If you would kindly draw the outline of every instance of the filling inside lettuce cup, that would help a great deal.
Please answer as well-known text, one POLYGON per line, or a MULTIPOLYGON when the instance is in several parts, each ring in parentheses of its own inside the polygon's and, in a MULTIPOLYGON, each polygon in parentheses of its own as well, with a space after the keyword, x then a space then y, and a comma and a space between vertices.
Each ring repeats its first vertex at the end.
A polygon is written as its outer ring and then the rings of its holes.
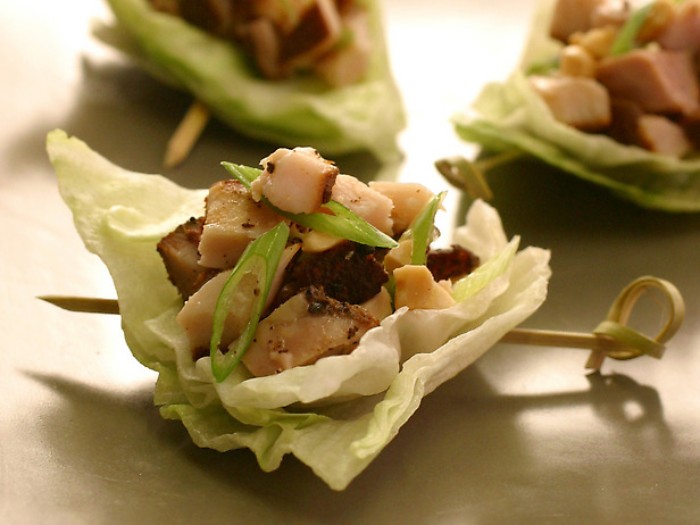
POLYGON ((507 80, 486 85, 469 109, 457 113, 452 120, 458 135, 466 141, 480 145, 486 153, 516 152, 535 157, 566 172, 608 189, 617 195, 644 207, 672 212, 700 212, 700 165, 695 121, 700 114, 696 70, 693 74, 692 50, 671 48, 666 36, 685 24, 683 2, 679 4, 665 29, 656 28, 659 41, 644 36, 645 17, 649 17, 649 25, 654 25, 653 9, 669 8, 670 2, 651 2, 640 8, 625 2, 575 2, 571 0, 540 0, 520 64, 507 80))
MULTIPOLYGON (((227 28, 228 33, 258 35, 250 42, 239 43, 225 37, 223 24, 232 24, 236 13, 227 13, 234 8, 219 2, 220 11, 208 12, 210 6, 205 2, 181 2, 151 2, 147 0, 108 0, 116 20, 114 25, 97 24, 94 33, 100 40, 126 53, 140 66, 160 80, 187 91, 213 115, 242 134, 270 143, 289 146, 312 144, 323 153, 335 155, 367 151, 383 163, 393 163, 401 158, 396 136, 405 127, 405 117, 400 94, 394 82, 385 42, 379 2, 372 0, 345 2, 351 12, 340 17, 334 2, 308 3, 266 2, 257 7, 261 10, 270 9, 271 13, 245 13, 244 17, 254 17, 253 22, 240 28, 227 28), (288 75, 282 70, 272 78, 264 76, 246 50, 257 45, 270 56, 259 58, 265 64, 294 52, 289 69, 301 62, 301 72, 288 75), (330 84, 307 72, 313 59, 336 57, 340 58, 327 66, 335 80, 330 84), (301 25, 288 31, 298 38, 291 42, 276 42, 282 26, 298 18, 301 25), (306 49, 314 37, 329 37, 310 49, 306 49), (361 71, 349 79, 343 77, 356 68, 361 71), (191 10, 196 10, 190 18, 199 24, 184 19, 191 10), (308 4, 316 7, 297 12, 308 4), (171 7, 186 14, 168 12, 171 7)), ((243 2, 235 9, 255 11, 254 3, 243 2)))
POLYGON ((442 309, 399 308, 365 333, 352 353, 324 357, 309 365, 290 368, 269 376, 253 377, 242 364, 220 381, 214 378, 209 356, 193 359, 185 333, 175 320, 184 303, 168 276, 156 248, 160 239, 191 217, 202 215, 206 191, 183 189, 162 176, 133 173, 114 165, 77 139, 57 129, 47 136, 47 149, 58 178, 61 195, 73 213, 75 225, 88 250, 98 255, 109 269, 116 288, 126 341, 136 359, 159 374, 153 398, 164 419, 180 419, 197 445, 223 451, 246 447, 254 452, 263 471, 277 469, 284 455, 290 453, 306 464, 334 490, 342 490, 377 456, 419 406, 422 398, 474 362, 505 334, 529 317, 544 302, 550 273, 548 251, 532 247, 518 249, 519 238, 507 239, 496 210, 477 200, 468 211, 465 225, 456 229, 453 241, 478 255, 481 264, 460 282, 453 305, 442 309))

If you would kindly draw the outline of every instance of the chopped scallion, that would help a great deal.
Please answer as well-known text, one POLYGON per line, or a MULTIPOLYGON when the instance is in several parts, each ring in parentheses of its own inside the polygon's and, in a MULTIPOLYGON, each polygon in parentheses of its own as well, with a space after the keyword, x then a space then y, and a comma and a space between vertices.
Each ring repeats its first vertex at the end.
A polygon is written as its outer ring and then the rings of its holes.
POLYGON ((650 2, 632 13, 620 30, 611 48, 611 55, 616 56, 621 55, 630 51, 635 47, 636 40, 654 5, 654 2, 650 2))
POLYGON ((410 228, 404 235, 409 236, 412 240, 411 264, 416 265, 425 265, 427 260, 427 254, 430 243, 433 239, 435 218, 437 211, 447 192, 441 192, 431 198, 414 220, 410 228))
POLYGON ((251 344, 270 291, 271 285, 289 236, 290 230, 286 223, 282 222, 249 244, 224 285, 217 300, 213 318, 213 325, 210 343, 211 369, 217 382, 223 381, 239 363, 251 344), (219 349, 223 335, 225 321, 232 307, 236 289, 243 277, 251 273, 257 278, 258 292, 254 300, 250 317, 241 335, 229 347, 228 352, 224 353, 219 349))

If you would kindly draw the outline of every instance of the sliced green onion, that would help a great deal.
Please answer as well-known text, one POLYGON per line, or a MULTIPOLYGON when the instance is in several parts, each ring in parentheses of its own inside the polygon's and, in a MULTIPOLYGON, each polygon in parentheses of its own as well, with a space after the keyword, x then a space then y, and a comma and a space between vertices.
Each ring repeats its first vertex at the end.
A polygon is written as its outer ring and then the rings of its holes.
POLYGON ((213 326, 210 344, 210 352, 212 372, 217 382, 223 381, 239 363, 251 344, 270 291, 271 285, 289 236, 290 230, 286 223, 282 222, 249 244, 224 285, 217 300, 213 318, 213 326), (222 353, 219 347, 223 336, 224 326, 227 316, 232 307, 236 289, 244 277, 252 273, 257 279, 259 292, 255 298, 249 320, 241 335, 229 348, 227 353, 222 353))
POLYGON ((636 40, 638 35, 650 13, 653 7, 654 1, 633 12, 622 27, 619 32, 611 48, 611 56, 617 56, 626 53, 634 49, 636 40))
POLYGON ((428 248, 433 238, 435 217, 438 209, 444 198, 447 192, 442 192, 434 196, 430 200, 416 217, 410 227, 404 235, 412 239, 411 265, 425 265, 427 261, 427 256, 428 248))
POLYGON ((456 302, 461 302, 475 295, 485 288, 485 287, 507 271, 511 264, 519 246, 520 238, 516 235, 508 244, 508 245, 495 256, 475 269, 474 271, 463 277, 453 284, 452 291, 452 295, 456 302))
POLYGON ((221 162, 221 164, 229 173, 232 176, 244 185, 249 190, 252 182, 262 174, 262 169, 240 165, 225 161, 221 162))
MULTIPOLYGON (((385 234, 343 205, 335 201, 329 201, 323 205, 333 214, 322 213, 298 214, 289 213, 274 206, 263 195, 262 200, 278 214, 302 226, 337 237, 349 240, 369 246, 385 248, 393 248, 398 244, 394 239, 385 234)), ((259 169, 243 166, 227 162, 221 162, 222 166, 235 178, 249 189, 252 182, 263 172, 259 169)))
POLYGON ((382 232, 362 218, 343 205, 335 201, 329 201, 323 205, 334 214, 333 215, 319 212, 307 214, 293 214, 279 210, 275 210, 299 225, 331 235, 369 246, 388 248, 393 248, 398 245, 397 241, 382 232))

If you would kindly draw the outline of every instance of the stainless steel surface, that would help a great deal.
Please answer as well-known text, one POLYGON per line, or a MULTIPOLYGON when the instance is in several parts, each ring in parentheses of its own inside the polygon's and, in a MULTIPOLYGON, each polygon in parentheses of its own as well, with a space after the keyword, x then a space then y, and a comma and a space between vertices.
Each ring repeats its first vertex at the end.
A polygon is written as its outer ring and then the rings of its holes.
MULTIPOLYGON (((700 216, 670 215, 642 210, 569 176, 527 162, 493 173, 491 181, 507 232, 522 235, 523 243, 551 249, 553 274, 548 300, 527 326, 587 332, 596 325, 619 290, 638 275, 653 274, 676 283, 687 300, 687 320, 661 361, 606 362, 601 375, 585 373, 582 351, 498 345, 467 371, 434 392, 374 463, 342 493, 332 492, 304 466, 288 458, 277 472, 262 474, 248 450, 225 454, 195 448, 180 424, 161 420, 151 402, 154 374, 135 363, 123 341, 118 318, 65 312, 34 298, 39 294, 112 295, 111 281, 98 260, 83 249, 60 197, 43 147, 45 133, 56 126, 68 130, 120 165, 140 171, 159 172, 164 144, 188 104, 187 97, 161 86, 89 36, 90 19, 109 16, 101 3, 87 1, 57 2, 32 0, 0 4, 2 122, 0 128, 0 212, 5 226, 0 259, 2 362, 0 369, 0 522, 9 524, 278 522, 283 523, 697 523, 700 517, 700 396, 698 390, 700 371, 700 216)), ((423 180, 437 190, 445 186, 431 166, 439 156, 472 151, 455 139, 447 121, 450 113, 470 103, 485 81, 504 78, 516 63, 532 7, 531 1, 463 2, 386 1, 386 18, 395 71, 409 111, 410 125, 402 140, 408 155, 402 178, 423 180)), ((185 186, 202 186, 222 176, 217 161, 255 162, 268 151, 213 123, 187 163, 168 174, 185 186)), ((336 159, 346 172, 365 169, 367 158, 336 159)), ((452 213, 442 226, 447 230, 464 210, 452 213)), ((455 193, 446 203, 452 211, 461 206, 455 193)))

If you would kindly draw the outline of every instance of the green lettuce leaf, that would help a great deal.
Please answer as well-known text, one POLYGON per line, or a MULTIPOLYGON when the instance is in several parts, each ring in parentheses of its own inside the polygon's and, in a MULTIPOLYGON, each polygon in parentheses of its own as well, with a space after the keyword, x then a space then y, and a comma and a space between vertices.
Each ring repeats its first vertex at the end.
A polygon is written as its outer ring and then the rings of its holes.
POLYGON ((189 92, 221 120, 242 134, 280 146, 311 145, 328 156, 368 150, 382 162, 393 162, 401 157, 396 140, 405 123, 401 98, 393 80, 385 44, 379 2, 372 0, 364 2, 369 14, 373 51, 368 72, 362 82, 332 90, 319 80, 309 77, 298 77, 281 81, 270 81, 256 75, 244 54, 234 45, 214 37, 176 17, 154 11, 145 0, 107 0, 117 20, 117 27, 98 27, 95 34, 109 44, 120 48, 160 79, 189 92))
POLYGON ((623 145, 605 136, 584 133, 556 121, 544 102, 530 87, 525 72, 551 62, 562 44, 548 37, 548 27, 555 0, 541 0, 520 66, 504 83, 491 83, 484 88, 470 109, 456 114, 453 121, 457 134, 466 141, 479 144, 485 150, 492 152, 518 150, 590 182, 606 187, 617 195, 644 207, 674 212, 700 212, 700 159, 680 159, 651 152, 638 147, 623 145))
POLYGON ((480 271, 464 281, 465 299, 447 310, 399 310, 363 337, 359 346, 349 355, 327 357, 312 365, 291 369, 270 377, 251 378, 244 367, 238 367, 220 384, 213 379, 208 356, 192 362, 185 335, 174 319, 182 304, 154 248, 159 239, 191 216, 201 214, 205 192, 182 189, 161 176, 131 173, 110 163, 79 140, 56 129, 47 138, 48 153, 57 174, 61 195, 72 211, 78 232, 89 250, 101 257, 114 279, 127 342, 136 359, 159 372, 154 401, 165 418, 181 420, 197 445, 223 451, 249 447, 265 471, 277 469, 286 453, 296 455, 333 489, 342 490, 380 453, 419 406, 423 397, 478 359, 505 334, 532 314, 544 302, 550 273, 548 251, 531 247, 517 251, 517 238, 508 242, 496 210, 477 200, 468 211, 466 224, 457 230, 455 240, 475 252, 483 262, 480 271), (421 330, 428 322, 431 330, 421 330))

